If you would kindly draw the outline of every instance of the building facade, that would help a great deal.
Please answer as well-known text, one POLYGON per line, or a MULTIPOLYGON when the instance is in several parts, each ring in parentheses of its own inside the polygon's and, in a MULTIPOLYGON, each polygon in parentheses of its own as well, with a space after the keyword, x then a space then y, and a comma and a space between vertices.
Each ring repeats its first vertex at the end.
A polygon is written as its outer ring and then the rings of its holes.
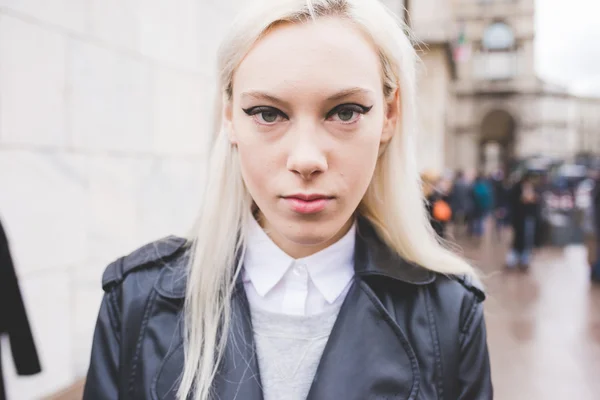
POLYGON ((453 100, 453 82, 456 78, 456 67, 452 54, 452 45, 457 33, 455 20, 454 5, 449 0, 383 0, 390 10, 397 14, 398 18, 404 20, 411 30, 420 61, 417 72, 418 80, 418 93, 419 125, 416 138, 417 154, 417 161, 421 170, 428 170, 442 173, 449 163, 448 157, 452 156, 453 131, 449 130, 453 100))
POLYGON ((408 15, 407 22, 415 36, 417 48, 422 61, 419 73, 419 91, 420 127, 417 140, 419 168, 441 172, 445 169, 489 172, 501 168, 509 168, 514 162, 531 156, 542 155, 558 159, 573 159, 591 139, 580 139, 585 125, 588 138, 595 100, 588 99, 582 103, 563 88, 544 82, 537 77, 534 59, 535 35, 535 0, 400 0, 386 2, 391 9, 404 17, 408 15))
POLYGON ((578 135, 578 141, 579 155, 596 157, 600 156, 600 98, 575 98, 576 106, 576 113, 575 122, 578 135))
POLYGON ((571 94, 564 88, 542 81, 537 77, 534 59, 535 35, 535 0, 452 0, 458 37, 464 40, 467 55, 456 63, 457 77, 453 83, 452 116, 447 127, 448 133, 445 158, 447 167, 455 169, 482 170, 487 172, 500 168, 508 168, 516 161, 533 156, 544 156, 560 160, 573 160, 581 153, 598 153, 597 142, 600 134, 597 118, 600 108, 600 99, 580 98, 571 94))
POLYGON ((578 150, 577 132, 573 123, 575 102, 564 89, 546 84, 536 77, 534 61, 534 43, 535 37, 534 22, 535 0, 454 0, 457 22, 470 46, 470 58, 457 64, 458 75, 454 86, 455 102, 453 110, 454 119, 449 129, 454 132, 455 139, 448 158, 454 168, 478 169, 491 170, 510 166, 512 161, 535 155, 542 155, 564 159, 573 158, 578 150))
POLYGON ((457 71, 452 52, 452 46, 457 33, 455 19, 455 11, 452 3, 445 0, 413 0, 406 4, 409 10, 408 23, 416 39, 416 45, 421 61, 418 71, 419 118, 420 124, 416 140, 419 168, 442 173, 451 161, 451 150, 454 139, 454 132, 448 129, 450 123, 454 96, 452 88, 455 80, 457 71))

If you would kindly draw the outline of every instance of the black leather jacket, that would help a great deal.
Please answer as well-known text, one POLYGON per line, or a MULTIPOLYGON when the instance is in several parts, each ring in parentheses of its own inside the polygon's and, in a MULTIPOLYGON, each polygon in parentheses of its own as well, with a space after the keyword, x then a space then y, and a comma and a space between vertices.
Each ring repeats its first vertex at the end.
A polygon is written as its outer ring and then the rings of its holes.
MULTIPOLYGON (((365 400, 369 399, 428 400, 487 400, 493 398, 483 310, 484 293, 467 278, 442 276, 402 260, 379 240, 370 225, 362 221, 357 232, 354 280, 330 335, 308 396, 308 400, 365 400)), ((171 237, 142 248, 110 265, 103 276, 104 297, 98 318, 84 396, 84 400, 147 399, 174 399, 184 360, 182 336, 182 308, 186 284, 187 245, 183 239, 171 237)), ((214 384, 215 398, 226 400, 262 400, 259 367, 255 356, 249 308, 241 281, 233 295, 232 324, 224 358, 214 384)))

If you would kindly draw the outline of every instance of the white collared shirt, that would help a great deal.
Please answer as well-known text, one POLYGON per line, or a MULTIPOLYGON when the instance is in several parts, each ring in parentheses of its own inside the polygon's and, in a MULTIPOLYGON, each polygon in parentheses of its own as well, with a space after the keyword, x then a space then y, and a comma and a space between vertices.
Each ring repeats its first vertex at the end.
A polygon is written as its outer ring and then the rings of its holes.
POLYGON ((317 253, 301 259, 294 259, 281 250, 269 237, 252 217, 247 242, 247 247, 244 258, 243 280, 245 289, 250 305, 266 311, 291 315, 314 315, 340 305, 344 299, 354 275, 354 249, 356 228, 354 224, 346 235, 337 242, 317 253))

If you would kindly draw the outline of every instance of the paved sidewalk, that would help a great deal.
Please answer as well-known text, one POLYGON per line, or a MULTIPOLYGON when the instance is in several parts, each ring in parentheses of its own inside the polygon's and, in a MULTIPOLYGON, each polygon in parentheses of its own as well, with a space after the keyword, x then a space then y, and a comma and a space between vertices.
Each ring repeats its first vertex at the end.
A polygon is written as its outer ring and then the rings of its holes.
POLYGON ((496 400, 600 400, 600 285, 592 285, 589 280, 589 267, 586 262, 586 253, 583 246, 571 246, 564 248, 546 248, 536 251, 530 272, 508 271, 504 268, 503 263, 510 239, 510 232, 501 238, 491 233, 479 243, 467 240, 461 241, 465 255, 480 267, 489 296, 487 301, 486 314, 496 400))

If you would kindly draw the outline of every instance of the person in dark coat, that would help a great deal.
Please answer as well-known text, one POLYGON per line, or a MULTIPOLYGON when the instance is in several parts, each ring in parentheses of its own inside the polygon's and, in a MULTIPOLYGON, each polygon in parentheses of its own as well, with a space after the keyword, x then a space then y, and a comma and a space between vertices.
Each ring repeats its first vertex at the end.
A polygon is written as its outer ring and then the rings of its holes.
POLYGON ((471 193, 472 193, 474 208, 470 220, 470 232, 472 236, 479 239, 485 234, 485 220, 493 209, 494 204, 493 189, 486 179, 483 174, 478 174, 473 184, 471 193))
POLYGON ((595 247, 596 254, 591 257, 594 261, 591 266, 591 278, 593 282, 600 283, 600 171, 597 170, 593 172, 593 177, 595 184, 592 193, 592 203, 593 225, 595 235, 595 247))
POLYGON ((495 227, 497 235, 500 239, 502 236, 503 229, 508 225, 509 219, 509 202, 510 188, 503 174, 500 170, 492 177, 492 181, 494 196, 494 208, 493 212, 495 223, 495 227))
POLYGON ((507 256, 506 264, 508 268, 514 268, 518 265, 525 269, 530 266, 531 254, 535 245, 535 236, 537 220, 539 215, 540 197, 535 188, 533 178, 530 174, 526 174, 515 186, 512 190, 509 196, 509 200, 511 212, 511 222, 513 230, 513 241, 511 250, 507 256))
MULTIPOLYGON (((0 221, 0 335, 7 334, 9 338, 11 350, 18 375, 33 375, 40 372, 41 368, 19 287, 6 235, 0 221)), ((0 400, 6 400, 6 396, 0 362, 0 400)))
POLYGON ((457 171, 455 179, 449 198, 452 210, 452 216, 455 226, 456 233, 462 235, 466 230, 467 225, 469 222, 469 217, 472 212, 473 208, 472 187, 466 179, 463 171, 457 171))

